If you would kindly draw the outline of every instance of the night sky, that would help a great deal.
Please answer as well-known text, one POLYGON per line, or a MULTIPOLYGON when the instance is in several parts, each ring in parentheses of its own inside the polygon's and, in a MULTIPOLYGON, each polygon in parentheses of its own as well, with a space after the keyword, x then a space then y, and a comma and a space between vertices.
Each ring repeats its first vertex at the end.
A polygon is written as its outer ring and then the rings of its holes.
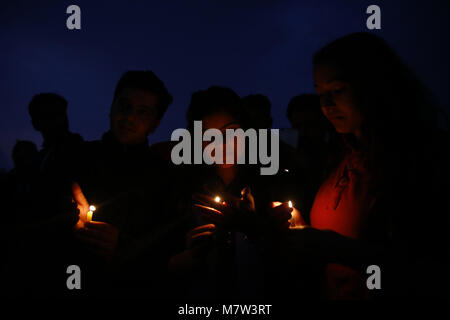
POLYGON ((98 139, 109 127, 108 114, 115 85, 123 72, 130 69, 151 69, 164 81, 174 100, 156 133, 149 138, 151 142, 169 140, 172 130, 185 126, 185 112, 192 92, 214 85, 229 86, 242 96, 253 93, 263 93, 271 99, 273 107, 274 127, 289 127, 285 114, 289 99, 300 93, 313 92, 311 58, 313 53, 331 40, 351 32, 366 31, 366 8, 372 4, 380 5, 382 29, 375 32, 386 39, 415 71, 445 109, 450 113, 449 91, 450 85, 450 29, 448 1, 350 1, 265 1, 261 0, 157 1, 87 1, 73 0, 35 1, 1 0, 0 5, 0 96, 1 106, 0 129, 0 168, 10 169, 12 165, 10 154, 16 139, 32 140, 40 147, 43 138, 31 126, 27 106, 33 95, 40 92, 53 92, 63 95, 69 102, 68 111, 71 131, 79 133, 87 140, 98 139), (66 9, 71 3, 81 7, 81 30, 67 30, 66 25, 66 9))

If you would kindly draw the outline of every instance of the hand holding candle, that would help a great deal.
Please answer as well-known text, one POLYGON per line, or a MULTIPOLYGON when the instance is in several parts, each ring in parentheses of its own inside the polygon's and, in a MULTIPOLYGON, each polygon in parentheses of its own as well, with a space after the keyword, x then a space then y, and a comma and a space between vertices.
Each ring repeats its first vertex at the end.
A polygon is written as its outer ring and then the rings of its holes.
POLYGON ((81 188, 77 182, 75 182, 72 186, 72 191, 73 197, 77 205, 77 207, 79 211, 79 218, 77 224, 75 225, 75 229, 85 228, 84 227, 84 223, 92 221, 92 217, 93 213, 96 209, 95 206, 89 204, 82 191, 81 188))
POLYGON ((87 216, 86 221, 88 222, 92 221, 93 212, 96 210, 96 207, 92 205, 89 206, 89 211, 87 212, 87 216))
POLYGON ((254 199, 250 192, 249 188, 244 188, 241 193, 241 198, 235 197, 229 194, 216 195, 213 197, 202 194, 197 194, 193 195, 193 199, 198 203, 194 203, 194 209, 204 218, 208 221, 217 224, 225 225, 229 228, 239 230, 247 227, 253 217, 254 211, 254 199))
POLYGON ((295 208, 293 203, 290 199, 287 203, 283 203, 278 201, 272 202, 272 214, 278 223, 279 223, 285 227, 291 229, 303 226, 306 224, 303 219, 298 209, 295 208))
POLYGON ((206 195, 200 194, 195 194, 193 197, 194 202, 195 201, 199 203, 194 203, 194 209, 204 218, 208 221, 214 223, 219 224, 223 224, 224 220, 224 213, 226 210, 226 204, 220 196, 211 197, 206 195))
POLYGON ((76 238, 86 245, 86 248, 92 252, 108 260, 112 258, 115 253, 119 236, 119 230, 114 226, 104 222, 92 221, 92 217, 97 207, 89 204, 78 183, 74 183, 72 186, 73 197, 77 205, 79 212, 79 218, 77 223, 74 228, 76 238))

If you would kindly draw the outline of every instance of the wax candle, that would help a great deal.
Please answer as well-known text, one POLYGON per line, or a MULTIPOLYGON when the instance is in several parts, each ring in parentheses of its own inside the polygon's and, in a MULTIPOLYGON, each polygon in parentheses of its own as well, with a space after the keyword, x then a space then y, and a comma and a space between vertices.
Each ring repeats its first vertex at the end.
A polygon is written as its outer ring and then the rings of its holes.
POLYGON ((87 222, 92 221, 93 212, 96 210, 96 207, 92 205, 89 206, 89 211, 87 213, 87 219, 85 220, 89 221, 87 222))
POLYGON ((224 205, 226 204, 225 200, 224 202, 220 196, 216 196, 214 199, 214 200, 216 203, 220 203, 220 204, 224 205))

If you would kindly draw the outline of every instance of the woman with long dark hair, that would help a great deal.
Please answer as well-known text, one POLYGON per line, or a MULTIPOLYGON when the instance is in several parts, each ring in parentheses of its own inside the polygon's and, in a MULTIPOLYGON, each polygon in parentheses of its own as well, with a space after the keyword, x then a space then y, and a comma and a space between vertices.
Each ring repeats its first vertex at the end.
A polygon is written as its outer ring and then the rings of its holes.
MULTIPOLYGON (((338 133, 342 134, 346 147, 341 154, 336 156, 336 162, 316 196, 310 215, 312 227, 323 230, 332 230, 341 235, 396 252, 396 257, 384 257, 390 275, 393 268, 416 269, 410 264, 440 257, 430 254, 433 249, 444 244, 436 235, 437 228, 429 233, 423 230, 424 223, 430 223, 430 214, 441 226, 449 220, 443 213, 443 181, 438 181, 437 177, 444 172, 436 172, 438 155, 443 150, 436 147, 440 139, 436 124, 436 114, 437 108, 424 88, 414 75, 384 40, 371 33, 355 33, 336 40, 318 51, 313 58, 315 88, 320 97, 321 109, 338 133), (401 265, 408 262, 409 266, 401 265)), ((325 295, 330 298, 364 297, 368 293, 365 281, 361 281, 365 276, 350 268, 339 264, 328 264, 325 268, 325 295)), ((400 285, 394 290, 414 290, 408 279, 396 274, 396 279, 387 285, 400 285)))

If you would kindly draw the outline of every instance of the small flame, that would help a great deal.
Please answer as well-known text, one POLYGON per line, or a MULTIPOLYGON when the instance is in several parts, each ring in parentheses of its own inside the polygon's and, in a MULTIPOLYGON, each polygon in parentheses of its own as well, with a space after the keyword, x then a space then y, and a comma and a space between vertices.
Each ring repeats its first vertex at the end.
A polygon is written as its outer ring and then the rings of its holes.
POLYGON ((292 201, 289 200, 288 203, 289 208, 293 208, 293 205, 292 201))
POLYGON ((216 196, 214 200, 216 201, 214 202, 220 203, 221 202, 221 198, 218 196, 216 196))
POLYGON ((87 212, 86 221, 90 222, 91 221, 92 221, 93 212, 96 210, 96 207, 92 205, 89 206, 89 211, 87 212))

